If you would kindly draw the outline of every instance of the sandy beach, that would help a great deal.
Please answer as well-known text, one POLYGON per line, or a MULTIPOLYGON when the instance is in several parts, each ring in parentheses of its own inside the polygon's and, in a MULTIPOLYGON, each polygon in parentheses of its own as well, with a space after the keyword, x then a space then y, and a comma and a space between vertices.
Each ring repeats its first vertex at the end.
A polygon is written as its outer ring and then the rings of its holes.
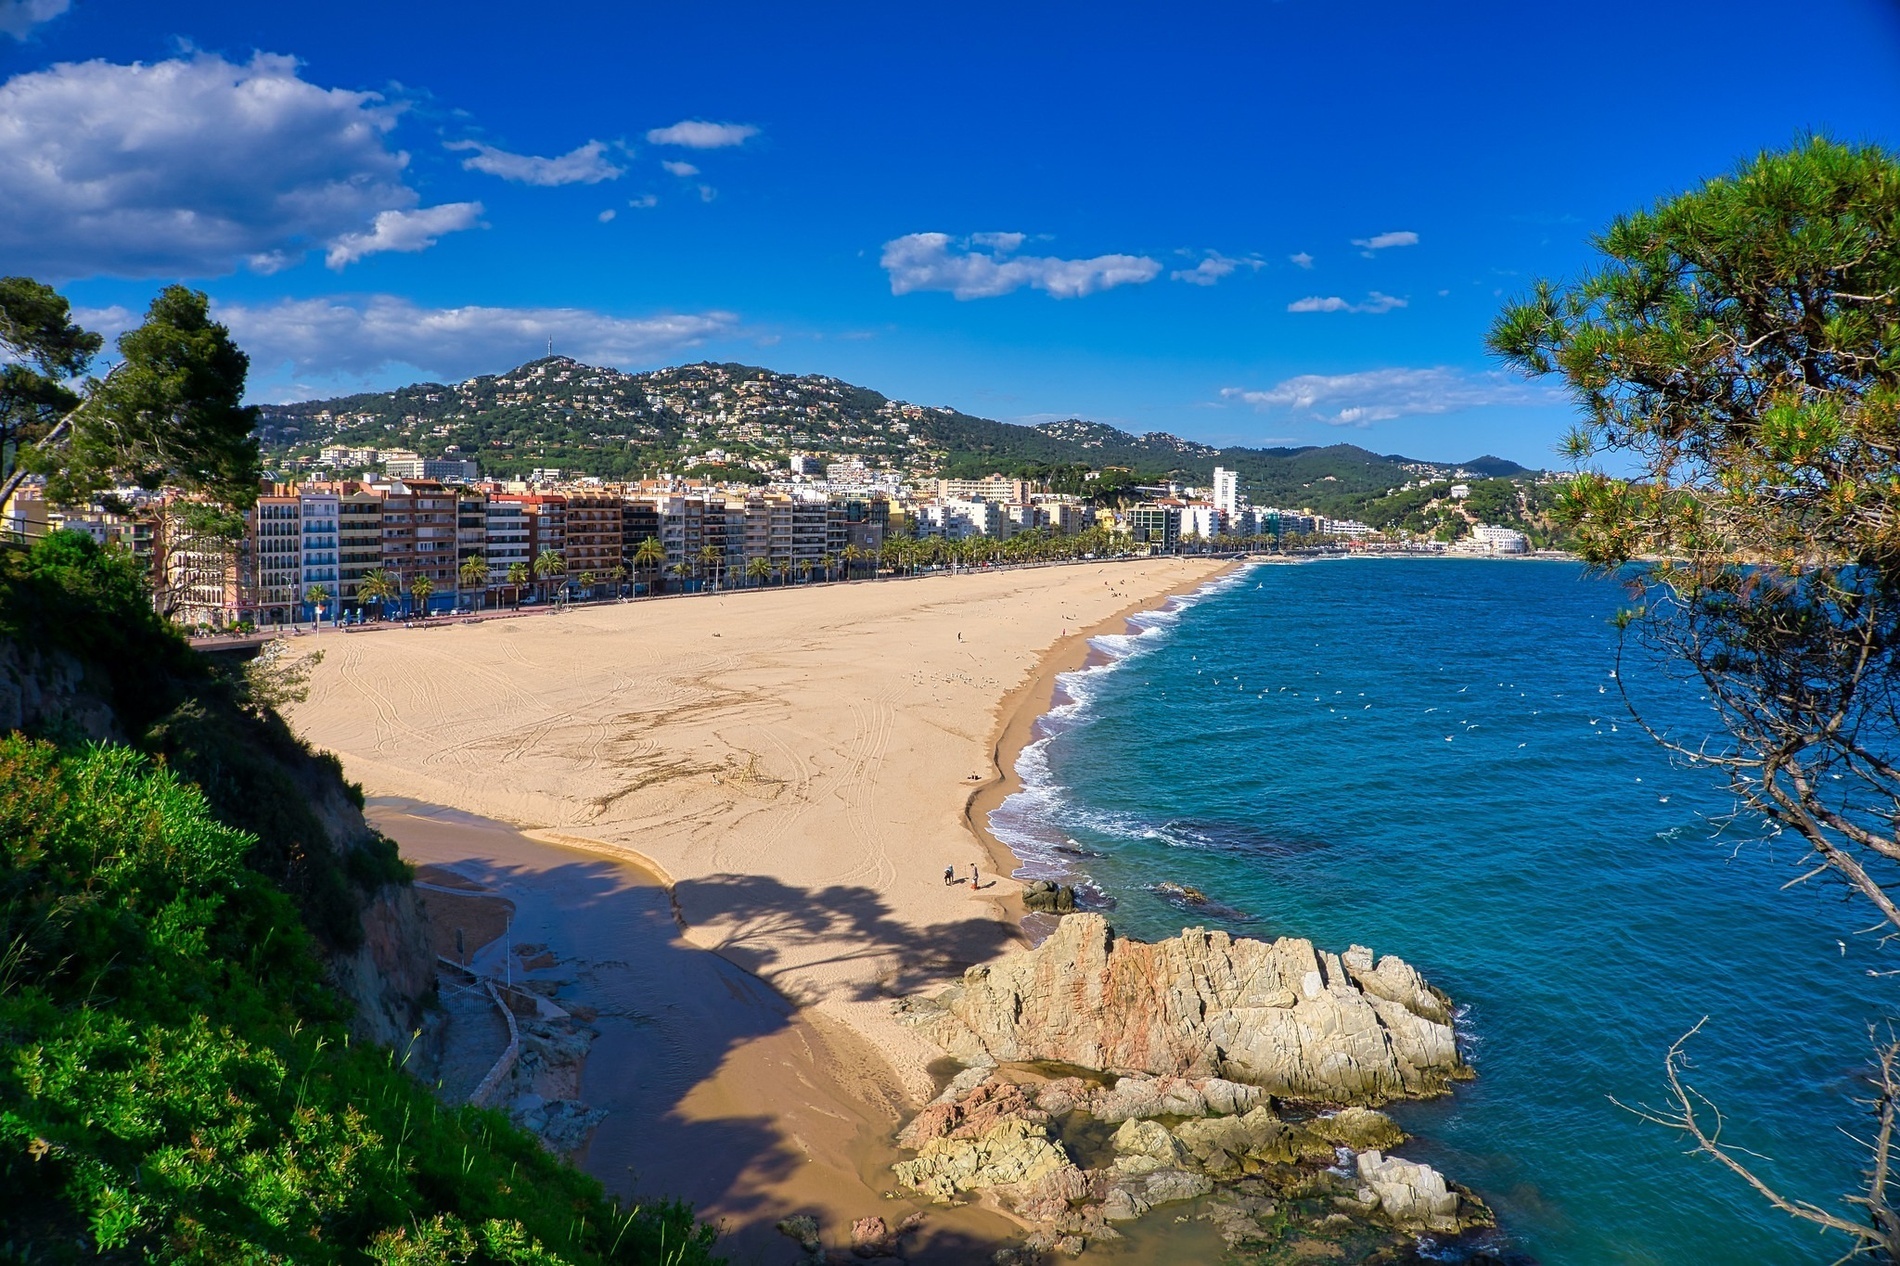
MULTIPOLYGON (((1007 772, 1062 670, 1082 663, 1089 633, 1120 630, 1123 617, 1204 582, 1230 564, 1218 559, 1156 559, 591 606, 556 616, 326 637, 309 699, 292 718, 312 744, 335 751, 368 794, 479 815, 607 875, 587 891, 644 888, 666 898, 665 919, 628 917, 627 952, 669 956, 653 970, 679 973, 678 954, 709 951, 742 972, 705 978, 752 1018, 690 1019, 679 1033, 704 1029, 717 1058, 695 1060, 690 1082, 638 1102, 655 1138, 673 1129, 698 1138, 697 1156, 719 1148, 714 1122, 732 1123, 727 1150, 779 1156, 774 1165, 707 1165, 714 1179, 677 1188, 739 1233, 740 1261, 778 1258, 758 1229, 794 1210, 847 1219, 878 1211, 889 1134, 905 1107, 931 1094, 935 1050, 893 1021, 889 1001, 1020 943, 1014 862, 981 831, 982 814, 1008 789, 1007 772), (767 981, 795 1007, 744 996, 747 973, 767 981)), ((454 870, 529 908, 537 872, 572 868, 473 829, 382 805, 374 817, 412 859, 454 870)), ((636 1050, 618 1058, 602 1046, 588 1059, 588 1099, 614 1109, 641 1080, 636 1050)), ((587 1165, 611 1185, 641 1147, 603 1125, 587 1165)), ((573 936, 603 903, 588 899, 549 922, 573 936)), ((973 1208, 966 1234, 978 1240, 991 1230, 973 1208)), ((664 1145, 648 1160, 692 1162, 664 1145)))

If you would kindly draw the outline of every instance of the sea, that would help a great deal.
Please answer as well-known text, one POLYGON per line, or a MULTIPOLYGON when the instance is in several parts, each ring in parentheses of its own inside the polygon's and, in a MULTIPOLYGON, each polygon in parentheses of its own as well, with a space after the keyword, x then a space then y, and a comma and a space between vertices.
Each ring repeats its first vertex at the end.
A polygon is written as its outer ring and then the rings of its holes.
POLYGON ((1355 559, 1246 566, 1096 642, 1090 665, 1061 678, 1054 707, 1017 763, 1024 787, 992 812, 991 827, 1035 876, 1067 876, 1126 934, 1156 940, 1192 924, 1401 955, 1456 1001, 1460 1042, 1478 1077, 1446 1098, 1391 1109, 1413 1138, 1396 1151, 1478 1191, 1500 1218, 1488 1251, 1551 1266, 1830 1263, 1850 1246, 1777 1213, 1739 1179, 1636 1110, 1666 1104, 1665 1055, 1688 1032, 1686 1076, 1743 1160, 1787 1196, 1838 1210, 1861 1178, 1870 1027, 1887 1025, 1900 951, 1882 952, 1869 910, 1823 882, 1782 888, 1804 870, 1802 845, 1740 812, 1718 772, 1685 766, 1633 721, 1618 685, 1627 683, 1648 724, 1692 745, 1718 728, 1696 687, 1641 657, 1618 670, 1613 615, 1629 600, 1621 584, 1566 561, 1355 559), (1162 884, 1197 888, 1207 903, 1190 906, 1162 884))

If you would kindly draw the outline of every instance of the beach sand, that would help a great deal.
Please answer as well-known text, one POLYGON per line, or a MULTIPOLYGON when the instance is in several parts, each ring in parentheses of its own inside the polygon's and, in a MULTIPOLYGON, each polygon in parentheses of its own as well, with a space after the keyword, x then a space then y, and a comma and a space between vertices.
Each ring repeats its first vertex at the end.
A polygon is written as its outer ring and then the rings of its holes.
MULTIPOLYGON (((761 1229, 790 1212, 818 1212, 830 1225, 902 1209, 887 1200, 889 1136, 904 1110, 933 1094, 936 1050, 894 1021, 889 1002, 1020 943, 1014 861, 981 830, 982 814, 1007 792, 1012 761, 1053 692, 1056 672, 1082 663, 1088 633, 1121 630, 1125 616, 1206 581, 1230 564, 1220 560, 1154 559, 590 606, 548 617, 325 637, 309 698, 292 721, 313 744, 334 751, 369 794, 446 807, 518 828, 528 838, 511 854, 473 826, 379 805, 375 819, 412 857, 494 886, 525 911, 548 873, 595 867, 588 893, 640 888, 671 901, 658 931, 650 909, 625 951, 648 955, 647 973, 703 973, 699 1016, 676 1016, 677 1041, 706 1040, 690 1080, 658 1092, 644 1085, 635 1046, 616 1055, 606 1035, 589 1058, 583 1097, 649 1126, 644 1143, 603 1125, 585 1162, 615 1190, 624 1171, 698 1165, 712 1178, 672 1186, 735 1232, 736 1260, 789 1260, 761 1229), (765 979, 796 1008, 750 995, 746 973, 765 979), (709 950, 742 972, 726 974, 690 955, 709 950)), ((607 952, 585 923, 608 903, 570 898, 561 930, 607 952)), ((972 1243, 1008 1228, 973 1208, 951 1216, 972 1243)))

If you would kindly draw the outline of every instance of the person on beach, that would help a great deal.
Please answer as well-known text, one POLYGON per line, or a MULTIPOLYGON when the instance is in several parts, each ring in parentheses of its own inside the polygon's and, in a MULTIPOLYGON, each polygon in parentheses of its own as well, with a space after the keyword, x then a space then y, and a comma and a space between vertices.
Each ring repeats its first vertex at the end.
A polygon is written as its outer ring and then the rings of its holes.
POLYGON ((954 865, 946 865, 944 872, 944 882, 946 886, 952 885, 956 882, 954 872, 954 865))
POLYGON ((976 863, 971 863, 971 874, 970 881, 973 888, 980 887, 979 878, 978 867, 976 863))

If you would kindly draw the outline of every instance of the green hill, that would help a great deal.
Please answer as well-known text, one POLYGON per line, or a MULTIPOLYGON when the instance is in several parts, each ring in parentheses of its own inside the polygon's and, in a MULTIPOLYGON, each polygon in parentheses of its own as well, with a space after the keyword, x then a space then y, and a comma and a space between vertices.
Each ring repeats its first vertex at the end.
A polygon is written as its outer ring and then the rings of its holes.
POLYGON ((950 408, 897 402, 873 390, 819 375, 793 376, 749 365, 702 363, 639 373, 589 366, 558 355, 456 384, 423 383, 385 392, 265 407, 259 434, 268 460, 282 468, 316 459, 325 447, 396 449, 476 460, 485 474, 519 477, 538 467, 621 480, 664 472, 725 475, 758 467, 781 467, 792 453, 857 460, 914 476, 978 477, 996 472, 1056 479, 1106 468, 1126 469, 1137 484, 1169 480, 1205 485, 1215 465, 1236 469, 1254 503, 1348 515, 1409 482, 1458 476, 1527 479, 1537 473, 1490 455, 1455 463, 1379 454, 1351 445, 1291 448, 1213 447, 1161 432, 1137 435, 1100 423, 1072 419, 1029 426, 976 417, 950 408))

